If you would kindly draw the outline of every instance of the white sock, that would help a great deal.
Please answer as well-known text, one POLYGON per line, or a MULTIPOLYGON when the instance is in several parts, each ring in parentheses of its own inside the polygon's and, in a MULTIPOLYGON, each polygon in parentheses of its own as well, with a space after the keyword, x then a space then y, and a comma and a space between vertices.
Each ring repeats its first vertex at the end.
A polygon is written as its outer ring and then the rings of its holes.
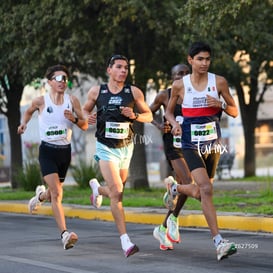
POLYGON ((217 234, 217 235, 213 237, 213 240, 214 242, 216 248, 223 239, 221 235, 219 234, 217 234))
POLYGON ((65 229, 61 234, 61 238, 63 238, 64 234, 68 233, 67 229, 66 231, 65 229))
POLYGON ((129 237, 127 233, 124 234, 120 236, 122 249, 125 251, 126 251, 131 247, 133 246, 132 242, 131 242, 129 237))

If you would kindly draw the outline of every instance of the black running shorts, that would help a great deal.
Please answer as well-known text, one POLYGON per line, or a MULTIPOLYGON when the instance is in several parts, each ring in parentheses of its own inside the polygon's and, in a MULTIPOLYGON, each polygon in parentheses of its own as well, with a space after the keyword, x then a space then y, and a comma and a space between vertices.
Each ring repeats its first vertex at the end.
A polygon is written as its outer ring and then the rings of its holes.
POLYGON ((174 148, 173 143, 173 135, 170 133, 167 133, 163 134, 163 140, 164 150, 166 157, 168 161, 175 160, 183 157, 182 149, 180 148, 174 148))
POLYGON ((71 146, 70 144, 66 145, 57 145, 42 141, 42 142, 39 148, 39 158, 40 166, 43 177, 50 174, 55 173, 59 175, 60 182, 64 182, 68 168, 70 164, 71 160, 71 146))
POLYGON ((217 166, 220 158, 220 152, 211 151, 210 153, 206 153, 199 155, 198 150, 188 149, 183 149, 183 154, 189 168, 191 172, 192 171, 196 169, 201 167, 206 168, 209 178, 214 178, 216 171, 217 166))

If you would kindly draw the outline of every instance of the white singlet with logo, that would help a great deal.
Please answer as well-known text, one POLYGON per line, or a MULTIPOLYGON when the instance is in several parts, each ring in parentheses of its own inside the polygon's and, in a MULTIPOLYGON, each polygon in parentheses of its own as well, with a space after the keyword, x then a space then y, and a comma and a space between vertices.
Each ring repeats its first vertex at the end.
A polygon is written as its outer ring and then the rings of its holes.
POLYGON ((53 143, 57 145, 65 145, 71 143, 72 129, 72 122, 65 118, 64 113, 65 108, 72 111, 72 105, 70 100, 70 96, 68 94, 64 94, 64 101, 62 105, 55 105, 52 101, 48 92, 44 97, 44 103, 45 105, 43 111, 39 115, 39 121, 40 137, 42 141, 49 142, 53 143))

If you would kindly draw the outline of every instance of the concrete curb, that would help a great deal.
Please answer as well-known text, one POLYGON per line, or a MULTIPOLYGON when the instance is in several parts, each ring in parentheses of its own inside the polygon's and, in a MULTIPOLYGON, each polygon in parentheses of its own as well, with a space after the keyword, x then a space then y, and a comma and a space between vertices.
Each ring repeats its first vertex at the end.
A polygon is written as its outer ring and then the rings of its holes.
MULTIPOLYGON (((218 224, 220 229, 235 230, 257 232, 264 232, 273 233, 273 218, 268 216, 258 215, 251 215, 228 213, 218 213, 218 224)), ((138 223, 156 225, 161 224, 165 216, 167 211, 166 209, 146 208, 125 208, 126 222, 131 223, 138 223)), ((68 205, 64 205, 65 216, 68 217, 75 218, 74 217, 82 219, 90 220, 113 221, 113 218, 111 213, 109 207, 104 207, 97 209, 88 206, 68 205)), ((182 227, 189 227, 208 228, 207 223, 201 211, 183 211, 183 214, 179 216, 179 222, 182 227)), ((28 214, 28 209, 27 204, 16 202, 0 202, 0 212, 28 214)), ((53 216, 50 204, 45 204, 38 209, 37 214, 42 215, 53 216)))

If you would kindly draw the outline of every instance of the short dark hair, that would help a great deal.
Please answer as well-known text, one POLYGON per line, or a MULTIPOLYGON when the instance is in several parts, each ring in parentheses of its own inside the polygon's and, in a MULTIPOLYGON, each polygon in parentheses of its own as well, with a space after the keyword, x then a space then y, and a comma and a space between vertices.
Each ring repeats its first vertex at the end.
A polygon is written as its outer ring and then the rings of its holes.
POLYGON ((63 65, 59 64, 52 66, 48 68, 45 74, 45 77, 49 80, 53 79, 52 78, 52 77, 56 71, 62 71, 66 73, 69 78, 69 73, 67 67, 63 65))
POLYGON ((194 42, 190 47, 188 53, 189 56, 193 58, 196 55, 201 52, 209 52, 210 56, 211 54, 211 49, 209 45, 203 42, 194 42))
POLYGON ((117 54, 112 55, 108 60, 107 63, 107 67, 112 67, 115 62, 115 60, 125 60, 127 63, 128 66, 129 64, 128 58, 123 55, 117 54))

